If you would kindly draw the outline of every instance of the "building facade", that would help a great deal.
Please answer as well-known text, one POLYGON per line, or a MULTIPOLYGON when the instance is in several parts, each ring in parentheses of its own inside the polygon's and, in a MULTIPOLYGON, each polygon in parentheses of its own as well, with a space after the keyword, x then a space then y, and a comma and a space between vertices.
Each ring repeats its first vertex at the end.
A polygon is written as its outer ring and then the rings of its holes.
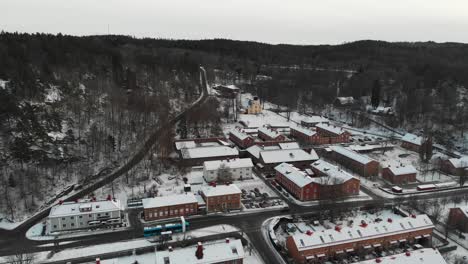
POLYGON ((449 214, 449 225, 456 228, 460 231, 465 233, 468 232, 468 207, 458 207, 456 208, 451 208, 449 214))
POLYGON ((123 216, 122 213, 123 208, 122 207, 119 200, 112 199, 114 200, 96 201, 68 202, 56 205, 52 207, 47 220, 49 228, 49 232, 68 231, 66 230, 82 229, 110 225, 121 225, 123 216))
POLYGON ((301 201, 306 201, 322 199, 329 199, 332 194, 334 198, 343 197, 359 194, 359 187, 360 185, 359 180, 349 175, 344 176, 333 173, 333 176, 328 175, 324 175, 316 177, 311 177, 304 172, 287 163, 283 163, 275 167, 276 175, 275 180, 297 199, 301 201), (343 180, 335 180, 335 177, 339 177, 343 180))
POLYGON ((203 174, 206 181, 211 182, 220 180, 224 181, 228 181, 248 179, 252 178, 252 172, 253 164, 251 158, 240 158, 238 159, 233 159, 210 161, 206 161, 203 166, 204 168, 203 174), (223 177, 227 177, 228 175, 230 179, 223 179, 223 177))
POLYGON ((350 138, 351 134, 347 131, 342 128, 335 126, 321 123, 316 125, 316 131, 320 137, 320 143, 318 144, 329 144, 346 143, 350 142, 350 138))
POLYGON ((365 177, 378 175, 379 169, 379 162, 364 155, 351 150, 349 150, 341 146, 331 146, 330 148, 332 151, 330 158, 352 171, 357 173, 360 175, 365 177))
POLYGON ((206 187, 202 189, 202 195, 204 199, 206 204, 206 208, 207 212, 225 211, 234 210, 239 210, 241 207, 241 191, 234 183, 229 185, 222 185, 212 186, 206 187))
POLYGON ((393 184, 398 184, 398 185, 416 182, 416 180, 417 170, 411 165, 405 165, 399 164, 401 165, 390 165, 387 167, 382 169, 382 177, 393 184))
POLYGON ((229 139, 241 148, 247 148, 253 145, 255 141, 254 138, 243 132, 239 130, 236 129, 231 131, 230 130, 229 139))
POLYGON ((289 255, 298 263, 322 263, 330 259, 345 257, 349 254, 363 254, 390 248, 395 248, 407 244, 417 243, 426 246, 431 246, 432 234, 434 228, 433 224, 427 215, 418 215, 413 217, 407 217, 396 220, 389 219, 376 223, 362 223, 336 229, 329 229, 321 232, 289 236, 286 241, 286 245, 289 255))
POLYGON ((198 201, 193 193, 187 193, 185 194, 157 197, 151 198, 147 198, 142 200, 143 204, 144 216, 145 221, 150 221, 169 218, 173 218, 177 217, 184 216, 194 215, 198 213, 198 201))

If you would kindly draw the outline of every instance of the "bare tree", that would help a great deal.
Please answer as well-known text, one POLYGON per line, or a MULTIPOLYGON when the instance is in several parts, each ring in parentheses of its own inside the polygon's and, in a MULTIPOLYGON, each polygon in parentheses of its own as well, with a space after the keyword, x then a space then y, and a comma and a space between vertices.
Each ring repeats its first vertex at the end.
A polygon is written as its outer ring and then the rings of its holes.
POLYGON ((222 163, 219 168, 218 171, 218 181, 223 182, 230 182, 233 180, 233 176, 231 171, 225 163, 222 163))
POLYGON ((28 254, 20 253, 15 255, 14 255, 7 258, 8 259, 8 263, 13 264, 27 264, 34 263, 35 255, 33 254, 28 254))

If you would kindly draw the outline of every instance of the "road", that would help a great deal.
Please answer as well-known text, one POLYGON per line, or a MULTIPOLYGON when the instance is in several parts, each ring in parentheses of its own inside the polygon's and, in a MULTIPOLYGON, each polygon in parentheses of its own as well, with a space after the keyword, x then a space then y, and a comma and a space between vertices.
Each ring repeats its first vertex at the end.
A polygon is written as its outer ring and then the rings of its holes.
MULTIPOLYGON (((79 198, 81 198, 110 183, 127 172, 140 162, 168 129, 172 127, 188 113, 194 108, 204 103, 209 95, 209 88, 206 76, 206 72, 204 68, 200 66, 200 80, 201 90, 199 98, 190 106, 163 125, 159 125, 158 129, 150 135, 141 148, 124 164, 114 171, 95 182, 72 194, 65 199, 65 201, 73 201, 79 198)), ((50 211, 51 205, 49 207, 36 214, 24 222, 16 228, 12 230, 6 230, 0 229, 0 246, 3 245, 18 246, 18 250, 24 245, 30 244, 25 237, 27 230, 47 217, 50 211)))

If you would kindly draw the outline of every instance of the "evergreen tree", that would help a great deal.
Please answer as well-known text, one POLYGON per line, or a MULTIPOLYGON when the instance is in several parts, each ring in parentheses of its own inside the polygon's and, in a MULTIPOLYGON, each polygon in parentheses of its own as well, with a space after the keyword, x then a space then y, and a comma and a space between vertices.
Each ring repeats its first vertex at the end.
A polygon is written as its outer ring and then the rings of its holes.
POLYGON ((381 88, 379 80, 375 80, 373 84, 372 92, 371 97, 371 103, 374 108, 378 107, 380 103, 380 92, 381 88))

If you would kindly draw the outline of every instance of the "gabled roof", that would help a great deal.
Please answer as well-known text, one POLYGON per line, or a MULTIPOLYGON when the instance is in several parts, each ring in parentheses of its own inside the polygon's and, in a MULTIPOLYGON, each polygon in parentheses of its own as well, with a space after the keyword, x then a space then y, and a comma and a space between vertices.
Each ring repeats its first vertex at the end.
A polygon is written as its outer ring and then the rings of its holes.
POLYGON ((233 148, 226 146, 214 146, 210 147, 198 147, 194 148, 184 149, 181 150, 182 158, 186 159, 207 158, 212 157, 235 156, 239 154, 237 148, 233 148))
POLYGON ((276 138, 281 135, 281 134, 276 131, 270 129, 266 127, 260 127, 258 130, 258 132, 260 132, 266 135, 271 138, 276 138))
POLYGON ((209 170, 216 170, 220 168, 220 166, 224 164, 225 167, 230 169, 241 168, 249 168, 253 167, 252 159, 248 158, 237 158, 235 159, 225 160, 205 161, 204 164, 204 169, 209 170))
POLYGON ((418 215, 414 217, 407 217, 400 219, 396 219, 391 222, 385 221, 385 220, 378 223, 368 223, 367 227, 362 227, 357 224, 351 227, 343 226, 339 232, 334 229, 328 229, 321 232, 317 232, 311 235, 303 234, 293 235, 292 238, 299 251, 308 250, 316 248, 328 247, 345 243, 352 243, 355 241, 367 240, 379 237, 411 232, 435 227, 427 215, 418 215))
POLYGON ((357 179, 352 175, 342 170, 338 167, 330 163, 323 160, 318 160, 311 164, 312 167, 320 172, 324 175, 327 175, 330 179, 331 177, 330 182, 344 182, 353 179, 357 179))
POLYGON ((233 129, 235 130, 231 130, 230 133, 234 136, 240 140, 242 140, 246 139, 250 137, 249 135, 237 129, 233 129))
POLYGON ((207 186, 202 188, 202 190, 203 194, 207 197, 225 195, 236 194, 240 194, 241 190, 234 184, 229 184, 231 185, 217 185, 216 187, 212 186, 207 186))
POLYGON ((468 168, 468 156, 464 156, 460 158, 453 158, 449 159, 449 162, 456 168, 468 168))
POLYGON ((397 164, 395 165, 391 164, 387 167, 392 173, 393 174, 397 176, 399 175, 412 174, 416 174, 417 172, 417 171, 414 166, 413 166, 410 164, 405 165, 403 164, 397 164))
POLYGON ((193 193, 186 193, 184 194, 174 195, 149 198, 142 199, 143 207, 144 208, 154 208, 166 206, 171 206, 184 204, 193 203, 197 203, 197 200, 198 201, 193 193))
POLYGON ((419 146, 422 145, 422 137, 409 133, 406 133, 401 139, 402 141, 414 144, 419 146))
POLYGON ((313 182, 314 182, 312 178, 305 173, 301 171, 297 168, 290 164, 286 163, 281 163, 281 164, 275 167, 275 170, 283 175, 299 187, 303 187, 313 182))
POLYGON ((312 136, 316 134, 316 131, 306 128, 298 126, 296 127, 291 127, 291 129, 295 130, 301 133, 306 135, 307 136, 312 136))
POLYGON ((334 134, 339 135, 340 135, 346 132, 347 131, 342 128, 337 126, 321 123, 319 124, 317 124, 316 127, 327 131, 334 134))
POLYGON ((282 150, 261 151, 260 156, 264 163, 268 164, 273 163, 291 162, 306 161, 313 161, 319 158, 315 151, 313 149, 310 154, 305 151, 301 149, 286 149, 282 150))
POLYGON ((342 155, 359 163, 363 164, 367 164, 376 160, 371 159, 371 158, 364 155, 360 154, 356 152, 345 148, 341 146, 330 146, 329 148, 335 152, 342 155))

